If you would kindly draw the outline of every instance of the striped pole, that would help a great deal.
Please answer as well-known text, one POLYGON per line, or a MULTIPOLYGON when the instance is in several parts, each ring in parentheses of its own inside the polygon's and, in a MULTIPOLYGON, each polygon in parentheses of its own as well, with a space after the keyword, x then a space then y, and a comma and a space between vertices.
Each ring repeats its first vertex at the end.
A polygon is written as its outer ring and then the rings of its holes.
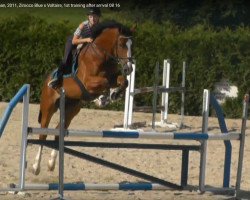
MULTIPOLYGON (((107 138, 115 138, 138 139, 154 139, 177 140, 239 140, 240 136, 240 133, 219 134, 215 134, 211 133, 210 134, 206 133, 198 132, 200 133, 184 132, 153 132, 155 131, 150 132, 136 131, 103 130, 104 131, 78 130, 66 130, 66 132, 67 136, 78 137, 84 137, 107 138)), ((35 134, 35 135, 39 134, 50 135, 59 135, 59 130, 57 129, 41 128, 31 128, 31 126, 28 130, 30 135, 35 134)))
MULTIPOLYGON (((165 186, 155 183, 146 182, 132 183, 128 182, 122 183, 97 183, 99 184, 91 183, 78 182, 76 183, 64 183, 63 186, 63 190, 75 191, 76 190, 121 190, 125 191, 130 190, 136 191, 134 190, 173 190, 173 188, 165 186)), ((50 183, 48 184, 26 184, 25 189, 26 190, 58 190, 60 184, 56 183, 50 183)), ((14 187, 19 188, 19 185, 15 185, 11 186, 14 187)))

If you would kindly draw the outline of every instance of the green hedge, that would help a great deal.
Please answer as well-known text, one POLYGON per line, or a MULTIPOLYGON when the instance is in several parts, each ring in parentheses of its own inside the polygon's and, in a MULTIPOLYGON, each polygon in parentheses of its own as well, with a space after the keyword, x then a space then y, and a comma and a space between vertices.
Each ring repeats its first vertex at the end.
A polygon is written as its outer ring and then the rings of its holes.
MULTIPOLYGON (((224 78, 228 79, 231 83, 238 86, 239 94, 237 99, 227 99, 227 103, 225 103, 225 114, 229 117, 239 117, 241 112, 235 113, 235 110, 240 110, 243 95, 249 90, 250 84, 250 69, 249 65, 250 51, 248 47, 250 44, 250 29, 246 27, 240 27, 236 30, 224 29, 220 31, 216 31, 205 25, 198 25, 189 29, 182 30, 168 22, 161 25, 157 25, 152 22, 145 22, 139 29, 136 35, 135 42, 135 56, 137 60, 137 68, 138 72, 136 81, 137 87, 144 85, 153 84, 153 77, 155 62, 159 60, 162 64, 164 58, 170 58, 172 62, 170 86, 179 86, 181 82, 182 65, 182 61, 186 61, 188 66, 186 76, 186 85, 187 89, 185 106, 186 114, 193 115, 201 114, 202 98, 202 93, 204 88, 214 91, 214 84, 224 78), (232 103, 234 108, 229 107, 232 103)), ((170 94, 170 111, 176 113, 180 111, 180 94, 170 94)), ((139 105, 145 104, 145 100, 149 104, 149 100, 151 96, 147 99, 138 97, 139 105)))
POLYGON ((28 15, 23 15, 5 20, 0 22, 0 72, 1 76, 0 83, 0 100, 5 101, 9 100, 23 83, 31 83, 31 102, 39 102, 40 89, 46 74, 47 74, 54 68, 55 68, 62 56, 64 50, 64 46, 67 34, 69 34, 70 27, 66 24, 59 23, 57 24, 48 24, 44 20, 28 15))
MULTIPOLYGON (((150 21, 146 21, 139 25, 133 41, 133 53, 136 60, 137 67, 136 76, 136 87, 140 87, 153 85, 154 73, 154 68, 157 61, 161 62, 161 70, 163 63, 163 59, 170 58, 172 63, 171 74, 171 86, 177 86, 181 84, 182 61, 186 61, 188 66, 186 77, 186 84, 187 88, 185 108, 186 114, 193 115, 199 115, 201 112, 202 92, 204 88, 213 90, 214 84, 224 78, 228 79, 239 88, 239 97, 236 99, 229 99, 225 104, 225 114, 229 117, 236 117, 242 113, 237 111, 241 108, 241 100, 244 93, 249 90, 250 82, 250 69, 249 65, 250 61, 250 31, 248 27, 240 27, 234 31, 227 28, 217 31, 207 25, 198 25, 184 30, 167 21, 159 25, 150 21)), ((0 22, 0 72, 1 76, 0 83, 0 101, 6 101, 10 100, 23 83, 31 83, 31 102, 39 102, 41 85, 45 77, 52 69, 56 67, 63 54, 65 41, 67 36, 72 33, 72 27, 67 22, 60 22, 56 24, 50 24, 39 18, 27 15, 23 15, 8 19, 0 22)), ((180 108, 180 94, 170 94, 170 112, 178 113, 180 108)), ((152 105, 152 94, 136 96, 137 105, 152 105)), ((114 104, 114 109, 122 109, 123 103, 114 104)), ((129 20, 126 24, 133 24, 129 20)))

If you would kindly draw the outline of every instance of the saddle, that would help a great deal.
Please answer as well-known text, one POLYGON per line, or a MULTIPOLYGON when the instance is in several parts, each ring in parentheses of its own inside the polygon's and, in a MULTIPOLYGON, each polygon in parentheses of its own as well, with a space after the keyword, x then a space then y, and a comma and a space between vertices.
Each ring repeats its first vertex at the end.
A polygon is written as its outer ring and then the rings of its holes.
MULTIPOLYGON (((73 56, 72 62, 68 64, 70 66, 65 66, 65 69, 63 69, 63 78, 67 78, 70 77, 75 76, 78 70, 78 59, 80 52, 80 50, 76 51, 74 51, 76 52, 71 54, 73 54, 72 58, 73 56)), ((59 68, 56 68, 51 74, 52 79, 56 79, 58 76, 58 72, 59 68)))
POLYGON ((64 69, 60 70, 57 68, 51 73, 52 81, 51 80, 48 84, 49 87, 53 87, 51 85, 54 80, 58 80, 58 74, 63 72, 62 76, 61 73, 62 78, 67 78, 71 77, 75 80, 77 84, 80 88, 82 92, 82 99, 88 100, 92 100, 96 97, 90 95, 83 84, 79 79, 77 76, 78 66, 78 58, 82 49, 87 45, 83 45, 79 48, 74 48, 71 53, 71 57, 72 58, 68 59, 67 65, 70 67, 64 66, 64 69))

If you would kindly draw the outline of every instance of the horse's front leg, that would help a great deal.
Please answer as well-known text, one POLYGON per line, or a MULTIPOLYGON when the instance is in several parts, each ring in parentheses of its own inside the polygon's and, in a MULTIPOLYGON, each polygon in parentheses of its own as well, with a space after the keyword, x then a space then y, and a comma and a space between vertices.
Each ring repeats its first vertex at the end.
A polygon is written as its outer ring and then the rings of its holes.
MULTIPOLYGON (((40 172, 40 167, 42 155, 43 145, 40 145, 36 156, 35 158, 35 162, 32 167, 33 169, 33 174, 38 175, 40 172)), ((39 140, 46 140, 46 137, 48 136, 44 135, 40 135, 39 138, 39 140)))
POLYGON ((85 86, 88 91, 91 95, 97 96, 99 97, 95 99, 94 102, 97 106, 102 107, 106 106, 110 102, 109 98, 107 94, 107 89, 111 88, 110 87, 110 82, 106 77, 98 76, 90 76, 85 83, 85 86), (101 96, 98 96, 99 95, 101 96))
MULTIPOLYGON (((53 149, 51 152, 51 154, 50 158, 48 162, 48 170, 50 171, 54 171, 56 162, 57 154, 57 150, 53 149)), ((55 136, 55 141, 57 141, 58 143, 59 137, 57 136, 55 136)))
MULTIPOLYGON (((72 120, 79 112, 81 108, 80 100, 66 100, 65 109, 65 128, 66 130, 69 126, 72 120)), ((50 158, 48 162, 48 169, 49 171, 53 171, 55 168, 58 151, 53 149, 51 152, 51 154, 50 158)), ((55 141, 57 141, 58 143, 59 137, 60 136, 55 136, 55 141)), ((60 124, 58 124, 56 128, 58 129, 60 126, 60 124)))
MULTIPOLYGON (((52 117, 54 113, 55 113, 57 109, 56 100, 58 99, 58 95, 55 91, 50 88, 47 87, 47 85, 48 79, 47 81, 43 88, 41 97, 40 110, 39 118, 38 120, 40 124, 41 122, 41 128, 47 128, 52 117)), ((40 167, 42 156, 43 145, 39 145, 39 148, 35 158, 35 162, 32 167, 33 174, 38 175, 40 172, 40 167)), ((47 135, 39 135, 39 140, 44 141, 42 140, 46 140, 47 135)))
POLYGON ((100 76, 92 76, 88 78, 85 82, 85 86, 88 91, 91 95, 95 95, 102 94, 104 91, 110 87, 110 83, 107 78, 100 76))
POLYGON ((115 85, 110 90, 110 99, 113 101, 118 99, 125 90, 126 89, 128 85, 128 81, 127 81, 126 77, 122 76, 124 75, 120 75, 118 76, 117 76, 115 85))

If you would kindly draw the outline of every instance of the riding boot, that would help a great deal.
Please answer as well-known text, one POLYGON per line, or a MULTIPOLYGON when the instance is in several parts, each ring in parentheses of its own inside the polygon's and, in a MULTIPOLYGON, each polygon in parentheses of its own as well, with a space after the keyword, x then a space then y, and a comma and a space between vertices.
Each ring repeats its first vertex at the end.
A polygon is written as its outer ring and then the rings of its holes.
POLYGON ((64 66, 65 65, 61 64, 58 69, 57 76, 57 81, 58 79, 57 84, 59 86, 61 86, 63 81, 64 70, 64 66))
POLYGON ((63 73, 65 65, 62 63, 61 63, 58 68, 56 75, 57 76, 48 83, 49 87, 54 88, 52 89, 57 89, 62 86, 63 80, 63 74, 65 73, 63 73))

